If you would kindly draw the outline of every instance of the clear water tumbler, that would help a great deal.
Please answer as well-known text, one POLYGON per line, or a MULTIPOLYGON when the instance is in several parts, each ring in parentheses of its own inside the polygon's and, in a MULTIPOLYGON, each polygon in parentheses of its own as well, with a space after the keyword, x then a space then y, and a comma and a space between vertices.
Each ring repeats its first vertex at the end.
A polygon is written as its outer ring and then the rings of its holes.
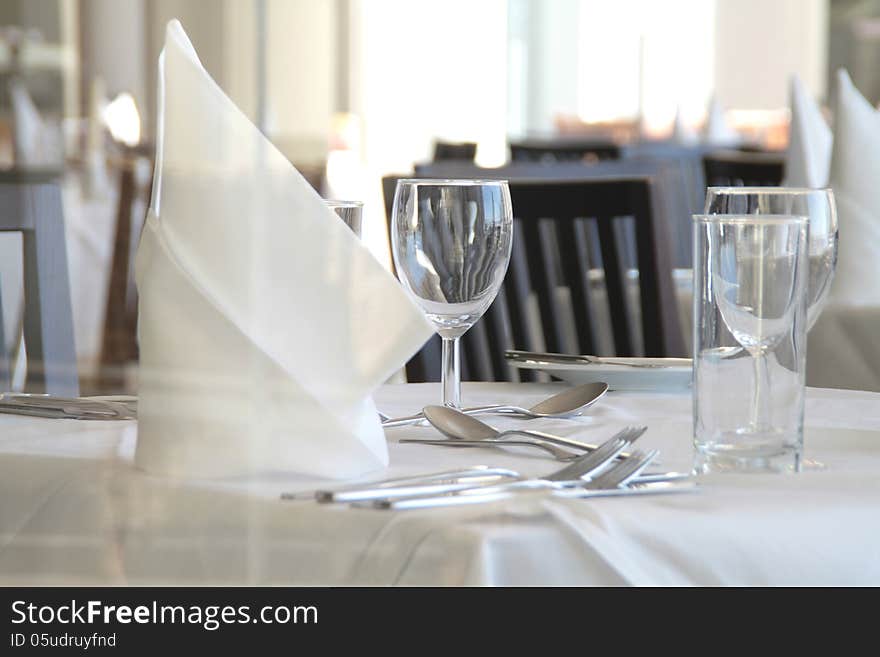
POLYGON ((767 471, 800 470, 802 457, 805 378, 807 260, 808 218, 785 215, 703 215, 694 217, 694 425, 695 471, 703 473, 721 471, 767 471))

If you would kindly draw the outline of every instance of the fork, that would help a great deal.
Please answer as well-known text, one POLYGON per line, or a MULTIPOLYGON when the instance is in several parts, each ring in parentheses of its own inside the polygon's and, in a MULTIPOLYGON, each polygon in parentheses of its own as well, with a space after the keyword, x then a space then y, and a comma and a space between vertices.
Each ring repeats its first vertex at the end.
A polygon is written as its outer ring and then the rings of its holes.
MULTIPOLYGON (((497 480, 503 478, 522 481, 528 478, 515 471, 501 468, 488 468, 484 465, 466 469, 345 486, 329 490, 318 490, 311 493, 282 493, 282 499, 315 499, 319 502, 350 502, 384 498, 447 493, 479 486, 489 478, 497 480)), ((577 480, 584 476, 597 473, 611 460, 616 457, 641 435, 640 431, 629 429, 618 432, 595 450, 583 454, 570 464, 545 476, 549 480, 577 480)), ((500 483, 495 480, 488 485, 500 483)))
POLYGON ((388 510, 399 510, 464 505, 502 500, 517 494, 534 493, 544 496, 560 489, 567 489, 578 486, 593 495, 606 490, 618 489, 639 475, 657 455, 657 449, 646 452, 638 451, 632 453, 630 457, 616 464, 602 474, 586 481, 562 481, 547 479, 534 479, 490 486, 473 487, 451 492, 445 495, 432 495, 414 496, 401 499, 386 498, 374 500, 368 504, 369 508, 388 510))

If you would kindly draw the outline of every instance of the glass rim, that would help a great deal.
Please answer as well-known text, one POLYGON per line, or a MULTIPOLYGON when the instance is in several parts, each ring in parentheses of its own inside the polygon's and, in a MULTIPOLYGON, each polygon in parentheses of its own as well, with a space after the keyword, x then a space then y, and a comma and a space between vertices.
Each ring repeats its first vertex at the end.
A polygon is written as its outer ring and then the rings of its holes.
POLYGON ((782 187, 754 186, 707 186, 707 192, 723 192, 726 194, 749 195, 804 195, 812 193, 829 193, 833 194, 833 188, 829 187, 812 188, 808 187, 782 187))
POLYGON ((771 225, 796 224, 809 224, 809 217, 802 215, 762 214, 695 214, 691 216, 694 222, 719 224, 723 223, 736 224, 767 224, 771 225))
POLYGON ((360 201, 351 201, 331 199, 324 199, 325 204, 331 207, 356 207, 363 208, 364 203, 360 201))
POLYGON ((397 180, 397 184, 423 185, 448 186, 459 186, 492 185, 508 185, 508 179, 447 179, 439 178, 435 179, 425 178, 402 178, 397 180))

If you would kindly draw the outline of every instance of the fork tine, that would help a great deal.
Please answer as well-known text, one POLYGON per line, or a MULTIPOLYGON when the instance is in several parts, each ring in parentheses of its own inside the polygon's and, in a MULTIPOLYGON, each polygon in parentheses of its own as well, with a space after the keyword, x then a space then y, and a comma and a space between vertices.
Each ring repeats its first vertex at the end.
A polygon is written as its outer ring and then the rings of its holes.
POLYGON ((567 467, 544 477, 549 480, 564 481, 578 479, 594 472, 617 456, 630 444, 626 441, 612 437, 595 450, 583 454, 567 467))
POLYGON ((619 463, 592 481, 588 482, 587 487, 596 489, 605 488, 616 488, 635 476, 648 465, 658 453, 655 449, 646 453, 639 451, 632 453, 629 458, 619 463))

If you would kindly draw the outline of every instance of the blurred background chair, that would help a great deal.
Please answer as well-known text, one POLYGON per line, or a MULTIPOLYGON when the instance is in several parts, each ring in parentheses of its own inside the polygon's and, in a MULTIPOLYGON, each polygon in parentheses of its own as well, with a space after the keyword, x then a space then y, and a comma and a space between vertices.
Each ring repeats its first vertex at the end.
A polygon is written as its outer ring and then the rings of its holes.
POLYGON ((135 285, 133 267, 134 255, 146 215, 152 184, 152 147, 146 143, 127 149, 125 155, 119 162, 119 189, 110 273, 107 290, 98 375, 95 382, 98 390, 105 392, 122 390, 128 387, 127 367, 138 361, 137 328, 137 293, 135 285))
POLYGON ((619 159, 621 152, 620 146, 610 141, 586 141, 563 137, 554 139, 531 139, 519 141, 509 142, 510 160, 514 162, 592 162, 603 160, 619 159))
POLYGON ((467 142, 457 143, 435 140, 434 146, 433 159, 434 162, 447 161, 454 161, 473 162, 476 156, 477 144, 474 142, 467 142))
POLYGON ((780 186, 784 177, 784 154, 765 152, 739 151, 720 151, 708 153, 703 157, 704 174, 707 186, 780 186))
MULTIPOLYGON (((24 389, 29 392, 76 396, 79 392, 62 201, 57 172, 33 171, 14 169, 0 172, 0 232, 16 231, 22 233, 24 300, 21 322, 27 358, 27 371, 24 389)), ((0 385, 6 390, 10 389, 11 366, 4 348, 0 361, 0 385)))

